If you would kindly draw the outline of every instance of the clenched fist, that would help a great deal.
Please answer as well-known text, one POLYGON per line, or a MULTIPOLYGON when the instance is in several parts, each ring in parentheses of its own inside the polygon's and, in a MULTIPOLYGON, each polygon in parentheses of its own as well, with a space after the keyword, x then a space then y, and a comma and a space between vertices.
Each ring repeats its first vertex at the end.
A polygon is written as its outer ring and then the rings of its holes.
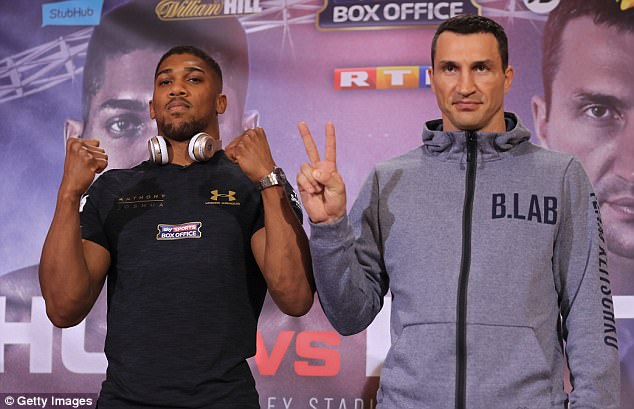
POLYGON ((236 138, 225 148, 225 152, 228 158, 239 165, 242 170, 252 182, 258 182, 272 171, 275 166, 270 150, 264 130, 261 128, 252 128, 247 130, 241 135, 236 138))
POLYGON ((60 191, 71 195, 80 196, 87 190, 97 174, 102 172, 107 166, 108 162, 108 158, 103 149, 99 147, 99 140, 84 140, 76 138, 68 138, 66 146, 66 154, 64 166, 64 171, 60 191))

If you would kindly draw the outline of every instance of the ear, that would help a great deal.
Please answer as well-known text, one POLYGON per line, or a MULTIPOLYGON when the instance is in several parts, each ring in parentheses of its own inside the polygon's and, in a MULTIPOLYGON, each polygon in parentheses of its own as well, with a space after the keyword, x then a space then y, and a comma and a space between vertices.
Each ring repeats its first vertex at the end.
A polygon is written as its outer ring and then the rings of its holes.
POLYGON ((538 96, 533 96, 531 100, 531 104, 534 124, 536 133, 539 141, 541 145, 548 148, 549 144, 548 145, 547 124, 547 109, 545 101, 542 97, 538 96))
POLYGON ((514 76, 514 70, 513 66, 509 65, 506 69, 504 75, 505 75, 504 88, 504 92, 506 93, 510 90, 514 76))
POLYGON ((259 127, 259 111, 255 110, 249 110, 244 113, 242 120, 242 129, 244 130, 252 128, 256 128, 259 127))
POLYGON ((156 117, 155 112, 153 105, 153 100, 149 100, 149 109, 150 117, 153 121, 156 117))
POLYGON ((70 119, 66 119, 64 126, 64 142, 66 143, 69 138, 81 138, 83 131, 83 122, 81 121, 70 119))
POLYGON ((216 98, 216 112, 219 114, 223 114, 225 111, 227 107, 227 100, 226 95, 222 94, 219 94, 216 98))

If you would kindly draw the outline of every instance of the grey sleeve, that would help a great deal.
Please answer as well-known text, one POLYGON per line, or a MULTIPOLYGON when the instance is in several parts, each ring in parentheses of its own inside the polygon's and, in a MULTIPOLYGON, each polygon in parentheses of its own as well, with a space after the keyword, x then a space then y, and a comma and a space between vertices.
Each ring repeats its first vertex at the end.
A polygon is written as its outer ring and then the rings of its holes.
POLYGON ((553 264, 560 301, 563 336, 565 340, 573 390, 570 396, 571 409, 618 409, 620 390, 618 350, 615 319, 608 272, 606 243, 599 211, 599 204, 581 164, 573 159, 567 169, 564 179, 561 210, 563 215, 555 243, 553 264))
POLYGON ((374 171, 365 182, 349 215, 332 224, 311 224, 311 232, 310 245, 315 281, 320 302, 328 319, 336 330, 345 336, 361 332, 371 323, 382 307, 384 296, 388 289, 389 281, 383 264, 381 238, 378 216, 379 190, 376 173, 374 171))

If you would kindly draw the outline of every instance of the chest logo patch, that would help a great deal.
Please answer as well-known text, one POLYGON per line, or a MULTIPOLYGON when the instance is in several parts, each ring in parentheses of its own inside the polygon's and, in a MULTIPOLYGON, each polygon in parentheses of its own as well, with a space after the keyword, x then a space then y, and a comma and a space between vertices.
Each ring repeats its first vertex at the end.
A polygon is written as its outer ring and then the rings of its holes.
POLYGON ((228 205, 239 206, 240 202, 237 199, 235 191, 229 190, 225 193, 219 191, 219 190, 215 189, 210 191, 210 197, 209 201, 204 204, 211 205, 228 205))
POLYGON ((164 193, 127 193, 123 196, 118 197, 116 204, 118 210, 136 209, 143 208, 147 208, 164 207, 166 196, 164 193))
POLYGON ((160 240, 171 240, 190 239, 194 238, 197 239, 202 237, 201 228, 203 222, 190 222, 186 223, 173 225, 169 224, 161 224, 157 225, 158 233, 155 239, 160 240))
POLYGON ((494 193, 491 200, 492 208, 491 215, 492 219, 501 219, 506 218, 553 225, 557 223, 558 215, 558 199, 554 196, 541 196, 534 194, 530 195, 526 194, 521 195, 518 193, 509 194, 501 193, 494 193))

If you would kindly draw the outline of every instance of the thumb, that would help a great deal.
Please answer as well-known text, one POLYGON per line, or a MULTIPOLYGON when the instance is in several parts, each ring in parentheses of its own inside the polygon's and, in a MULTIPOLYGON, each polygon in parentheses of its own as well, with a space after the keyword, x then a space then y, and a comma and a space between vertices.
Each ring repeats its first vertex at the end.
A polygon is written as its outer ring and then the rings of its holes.
POLYGON ((312 176, 314 177, 316 181, 323 185, 327 185, 326 184, 329 180, 333 171, 334 170, 320 168, 317 164, 313 170, 312 172, 312 176))
POLYGON ((328 190, 338 192, 343 190, 343 180, 338 173, 336 169, 325 169, 317 167, 318 168, 314 169, 312 174, 316 181, 322 185, 328 190))

